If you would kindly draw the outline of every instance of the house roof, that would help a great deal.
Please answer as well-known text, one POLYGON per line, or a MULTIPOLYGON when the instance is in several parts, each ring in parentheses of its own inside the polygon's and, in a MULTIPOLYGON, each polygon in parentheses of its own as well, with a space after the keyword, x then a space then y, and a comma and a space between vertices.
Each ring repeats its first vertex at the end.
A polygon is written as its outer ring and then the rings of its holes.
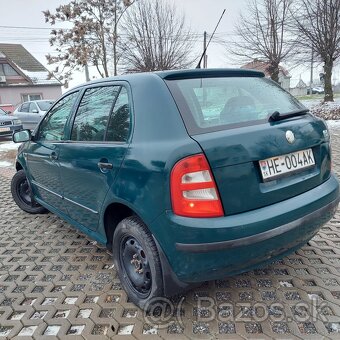
POLYGON ((3 55, 27 77, 31 80, 33 84, 38 85, 61 85, 57 79, 53 77, 49 80, 49 71, 31 54, 20 44, 12 44, 0 43, 0 57, 3 55))
POLYGON ((298 88, 302 89, 307 87, 306 83, 301 79, 297 79, 299 80, 292 81, 291 86, 291 88, 298 88))
MULTIPOLYGON (((263 72, 268 78, 270 75, 269 70, 270 66, 269 62, 261 61, 257 59, 254 59, 254 60, 242 66, 241 67, 241 68, 257 70, 263 72)), ((286 69, 280 65, 279 64, 279 69, 283 76, 288 77, 290 77, 290 75, 287 69, 286 69)))

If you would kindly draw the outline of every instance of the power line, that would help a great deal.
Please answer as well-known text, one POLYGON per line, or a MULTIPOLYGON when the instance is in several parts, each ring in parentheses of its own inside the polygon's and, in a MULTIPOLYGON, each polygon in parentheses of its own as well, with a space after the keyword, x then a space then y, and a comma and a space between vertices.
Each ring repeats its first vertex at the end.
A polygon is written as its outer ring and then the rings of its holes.
POLYGON ((40 30, 44 30, 61 29, 68 29, 66 28, 62 28, 52 27, 54 28, 40 27, 24 26, 8 26, 0 25, 0 28, 15 29, 25 29, 40 30))
MULTIPOLYGON (((33 30, 50 30, 48 31, 55 30, 69 30, 72 28, 62 27, 57 27, 51 26, 50 28, 46 27, 23 26, 14 26, 4 25, 0 25, 0 28, 10 29, 14 29, 33 30)), ((215 36, 226 35, 230 36, 234 36, 238 35, 234 32, 232 31, 227 31, 223 32, 219 32, 215 33, 215 36)), ((200 33, 190 33, 190 35, 200 37, 203 35, 200 33)), ((207 33, 208 36, 211 34, 207 33)))

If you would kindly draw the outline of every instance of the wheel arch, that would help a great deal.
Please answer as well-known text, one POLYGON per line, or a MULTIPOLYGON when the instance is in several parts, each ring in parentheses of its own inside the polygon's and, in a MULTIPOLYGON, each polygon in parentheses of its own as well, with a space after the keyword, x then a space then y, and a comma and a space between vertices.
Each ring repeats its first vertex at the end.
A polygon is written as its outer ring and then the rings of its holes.
POLYGON ((16 171, 22 170, 23 168, 23 167, 19 161, 16 161, 15 167, 16 169, 16 171))
POLYGON ((110 250, 112 250, 112 241, 114 232, 116 228, 120 221, 121 221, 125 218, 132 216, 136 216, 143 221, 137 213, 131 208, 127 204, 117 202, 113 202, 106 207, 103 219, 105 232, 107 241, 106 247, 110 250))

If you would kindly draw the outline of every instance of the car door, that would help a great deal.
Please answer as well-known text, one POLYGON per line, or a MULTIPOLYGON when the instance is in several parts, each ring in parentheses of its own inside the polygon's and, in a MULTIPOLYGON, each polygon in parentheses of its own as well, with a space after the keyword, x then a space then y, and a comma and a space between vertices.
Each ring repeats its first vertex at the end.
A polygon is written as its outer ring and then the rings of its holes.
POLYGON ((27 153, 27 165, 29 169, 30 178, 33 190, 38 199, 49 205, 49 206, 62 212, 67 212, 63 203, 63 192, 60 177, 60 170, 58 158, 59 156, 59 146, 65 141, 65 129, 66 123, 74 107, 79 92, 74 92, 65 96, 52 107, 49 112, 42 121, 32 141, 27 153))
POLYGON ((124 157, 128 146, 128 139, 130 128, 130 117, 131 109, 128 91, 126 86, 110 84, 109 85, 87 88, 83 95, 75 115, 73 126, 70 132, 70 140, 60 145, 59 159, 61 172, 61 179, 64 190, 65 203, 68 209, 69 216, 81 225, 93 230, 97 229, 100 211, 108 190, 111 188, 124 157))
POLYGON ((26 123, 29 129, 34 129, 38 123, 41 119, 43 115, 44 114, 40 113, 39 108, 38 108, 36 103, 32 102, 31 102, 29 107, 29 111, 27 114, 27 118, 26 123))
POLYGON ((26 124, 28 117, 28 113, 30 104, 31 103, 27 102, 21 105, 15 113, 15 117, 16 116, 22 121, 23 127, 24 129, 29 128, 26 124))

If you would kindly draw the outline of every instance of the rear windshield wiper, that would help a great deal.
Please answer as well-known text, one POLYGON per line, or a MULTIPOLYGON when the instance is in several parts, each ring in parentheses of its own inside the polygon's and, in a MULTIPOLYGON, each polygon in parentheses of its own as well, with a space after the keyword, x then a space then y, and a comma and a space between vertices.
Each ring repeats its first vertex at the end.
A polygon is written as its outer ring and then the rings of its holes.
POLYGON ((269 116, 268 121, 277 121, 292 117, 306 114, 308 111, 309 113, 309 109, 305 108, 306 109, 301 109, 297 110, 282 114, 278 111, 275 111, 269 116))

